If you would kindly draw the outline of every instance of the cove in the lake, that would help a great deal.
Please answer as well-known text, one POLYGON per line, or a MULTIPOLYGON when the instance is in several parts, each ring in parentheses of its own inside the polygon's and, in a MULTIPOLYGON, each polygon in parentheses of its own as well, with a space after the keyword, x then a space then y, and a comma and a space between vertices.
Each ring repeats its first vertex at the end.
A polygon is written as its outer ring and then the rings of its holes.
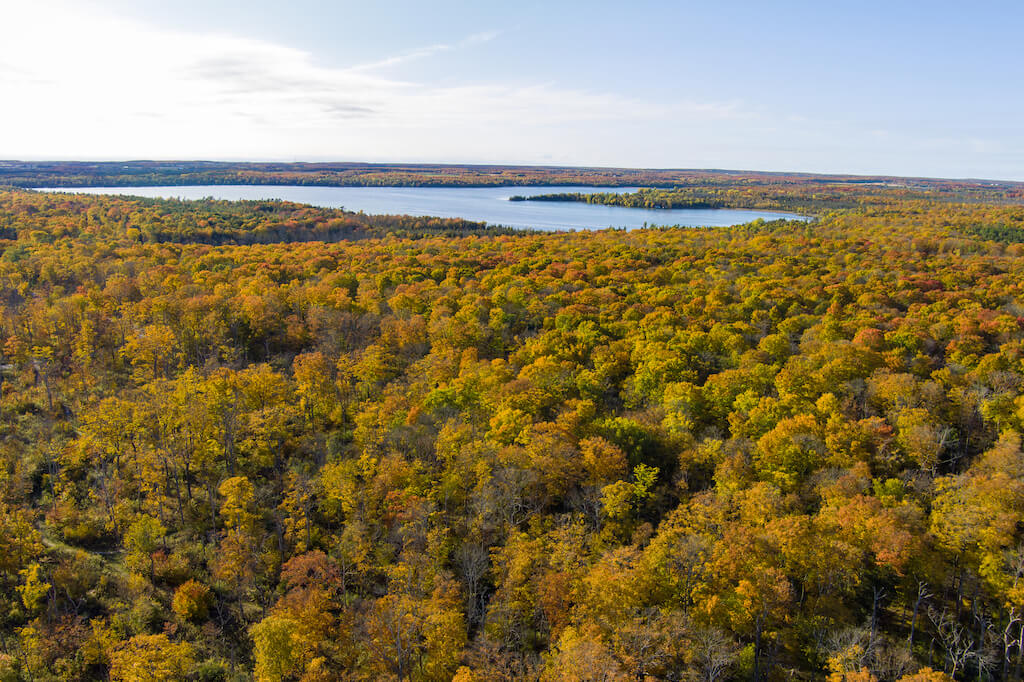
POLYGON ((522 229, 554 230, 591 230, 611 227, 633 229, 649 226, 728 226, 750 222, 762 218, 766 220, 808 218, 789 213, 755 210, 727 209, 645 209, 572 202, 549 202, 507 201, 511 195, 530 196, 553 192, 631 192, 637 188, 613 187, 497 187, 477 188, 455 187, 344 187, 212 185, 197 186, 43 188, 39 190, 168 198, 197 199, 209 197, 228 200, 279 199, 322 207, 338 208, 371 214, 397 214, 459 218, 522 229))

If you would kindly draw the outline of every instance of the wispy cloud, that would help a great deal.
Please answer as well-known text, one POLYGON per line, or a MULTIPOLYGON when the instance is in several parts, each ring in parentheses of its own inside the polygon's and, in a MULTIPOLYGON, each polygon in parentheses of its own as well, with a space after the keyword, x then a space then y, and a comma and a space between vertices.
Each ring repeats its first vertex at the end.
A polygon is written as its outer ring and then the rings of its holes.
POLYGON ((501 31, 491 30, 493 31, 484 31, 473 34, 469 36, 460 43, 460 45, 473 45, 491 41, 497 38, 501 35, 501 31))
POLYGON ((500 36, 500 31, 486 31, 473 34, 454 44, 436 44, 413 50, 372 62, 356 65, 348 69, 357 72, 378 69, 397 65, 434 56, 440 53, 448 52, 488 42, 500 36))
POLYGON ((435 45, 392 56, 378 61, 357 65, 347 69, 354 72, 366 71, 383 68, 421 59, 435 55, 442 52, 446 52, 451 50, 453 46, 442 44, 435 45))
POLYGON ((437 44, 430 46, 414 50, 380 60, 351 67, 349 70, 354 72, 378 69, 396 65, 429 57, 433 56, 439 53, 447 52, 453 49, 452 45, 442 44, 437 44))

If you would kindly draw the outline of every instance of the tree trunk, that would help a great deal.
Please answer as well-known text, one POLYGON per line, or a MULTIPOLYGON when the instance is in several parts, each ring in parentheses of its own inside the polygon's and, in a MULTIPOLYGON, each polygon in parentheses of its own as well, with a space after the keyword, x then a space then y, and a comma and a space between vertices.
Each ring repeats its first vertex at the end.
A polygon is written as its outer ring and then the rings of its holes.
POLYGON ((211 525, 210 529, 211 533, 215 533, 217 528, 216 517, 216 508, 214 494, 214 487, 211 479, 207 484, 208 498, 210 509, 210 515, 211 525))
POLYGON ((871 622, 868 647, 868 651, 873 651, 877 633, 878 613, 878 604, 885 595, 885 589, 872 586, 873 594, 871 622))
POLYGON ((762 630, 762 618, 759 614, 756 624, 755 633, 755 643, 752 682, 758 682, 759 678, 759 660, 761 644, 762 630))
POLYGON ((923 581, 919 581, 918 586, 918 594, 913 607, 913 613, 909 638, 909 644, 912 650, 916 629, 916 621, 919 613, 919 609, 923 601, 930 595, 927 591, 927 585, 923 581))
POLYGON ((1015 679, 1021 679, 1022 675, 1022 668, 1024 668, 1024 622, 1020 627, 1017 643, 1017 659, 1015 669, 1015 679))
POLYGON ((187 501, 191 503, 193 496, 191 484, 191 471, 190 462, 186 460, 184 467, 184 477, 186 488, 187 501))

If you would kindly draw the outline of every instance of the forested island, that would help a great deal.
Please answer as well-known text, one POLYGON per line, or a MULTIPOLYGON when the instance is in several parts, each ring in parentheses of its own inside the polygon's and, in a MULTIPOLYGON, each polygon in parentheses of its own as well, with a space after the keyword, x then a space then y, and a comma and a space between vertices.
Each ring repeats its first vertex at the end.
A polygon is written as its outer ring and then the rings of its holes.
POLYGON ((1024 202, 1024 183, 997 183, 973 181, 911 181, 836 179, 813 176, 808 178, 776 177, 741 178, 737 180, 697 179, 687 186, 645 187, 633 192, 566 192, 510 196, 509 201, 573 202, 650 209, 687 209, 736 208, 782 210, 824 211, 866 207, 889 201, 912 201, 962 203, 983 202, 1004 204, 1024 202))
MULTIPOLYGON (((283 202, 176 201, 0 189, 0 680, 814 680, 1019 680, 1024 662, 1024 198, 1021 184, 704 173, 622 201, 699 201, 813 212, 815 221, 760 221, 730 228, 540 233, 500 230, 467 221, 362 215, 283 202)), ((66 176, 46 164, 12 169, 4 183, 92 184, 130 175, 108 168, 66 176)), ((152 167, 137 178, 174 184, 152 167)), ((182 172, 223 173, 199 164, 182 172)))

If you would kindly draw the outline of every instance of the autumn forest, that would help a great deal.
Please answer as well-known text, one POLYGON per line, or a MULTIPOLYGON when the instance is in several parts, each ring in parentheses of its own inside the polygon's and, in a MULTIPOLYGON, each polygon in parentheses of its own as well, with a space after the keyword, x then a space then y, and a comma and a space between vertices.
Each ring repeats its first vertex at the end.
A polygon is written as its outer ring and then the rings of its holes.
MULTIPOLYGON (((460 220, 366 215, 280 202, 179 201, 0 189, 0 680, 385 680, 482 682, 496 680, 835 680, 864 681, 1021 680, 1024 650, 1024 184, 686 172, 613 178, 611 171, 378 168, 313 168, 139 168, 149 185, 185 173, 309 183, 421 184, 644 184, 635 194, 545 197, 640 206, 774 207, 814 216, 813 221, 760 221, 735 227, 563 233, 519 232, 460 220)), ((89 185, 101 171, 130 185, 126 170, 45 166, 0 169, 11 185, 89 185)))

